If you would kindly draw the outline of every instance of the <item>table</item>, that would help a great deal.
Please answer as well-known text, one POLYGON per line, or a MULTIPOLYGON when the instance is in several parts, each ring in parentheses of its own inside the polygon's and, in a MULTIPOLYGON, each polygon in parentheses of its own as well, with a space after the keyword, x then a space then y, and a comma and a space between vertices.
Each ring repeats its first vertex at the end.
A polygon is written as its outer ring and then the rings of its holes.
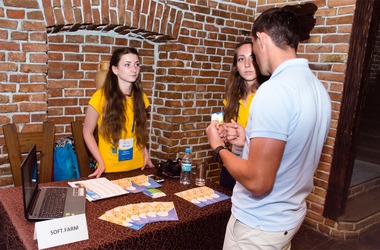
MULTIPOLYGON (((190 186, 181 185, 178 179, 165 178, 160 189, 168 196, 153 199, 141 193, 135 194, 130 194, 92 202, 86 201, 86 217, 88 226, 89 240, 82 241, 60 246, 53 249, 221 249, 223 245, 225 230, 230 214, 231 203, 230 199, 206 206, 201 208, 175 195, 174 193, 196 187, 193 182, 190 186), (153 201, 170 201, 174 202, 179 220, 149 223, 139 230, 135 230, 98 219, 104 212, 117 206, 142 202, 151 202, 153 201)), ((33 240, 34 228, 34 223, 26 220, 23 215, 22 194, 22 187, 0 189, 0 236, 4 235, 4 240, 8 249, 38 249, 37 241, 33 240)), ((103 175, 111 180, 142 174, 149 174, 156 173, 156 169, 147 169, 143 171, 138 170, 122 173, 103 175)), ((206 182, 206 186, 210 187, 220 192, 231 195, 229 190, 210 182, 206 182)), ((65 180, 60 182, 48 183, 40 186, 69 186, 65 180)))

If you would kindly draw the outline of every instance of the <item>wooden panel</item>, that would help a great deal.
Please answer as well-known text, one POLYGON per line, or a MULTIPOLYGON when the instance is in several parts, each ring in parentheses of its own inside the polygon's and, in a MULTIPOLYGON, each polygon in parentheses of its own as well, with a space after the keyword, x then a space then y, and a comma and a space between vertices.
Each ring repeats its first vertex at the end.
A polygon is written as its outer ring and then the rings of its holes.
POLYGON ((45 122, 43 125, 43 130, 41 140, 42 144, 41 148, 40 173, 40 178, 41 182, 49 182, 53 180, 53 165, 54 151, 55 131, 55 127, 53 123, 45 122))
POLYGON ((19 133, 18 137, 19 139, 20 145, 20 149, 21 153, 25 153, 29 151, 34 144, 36 144, 36 147, 37 151, 41 151, 42 149, 42 131, 40 132, 35 132, 19 133))

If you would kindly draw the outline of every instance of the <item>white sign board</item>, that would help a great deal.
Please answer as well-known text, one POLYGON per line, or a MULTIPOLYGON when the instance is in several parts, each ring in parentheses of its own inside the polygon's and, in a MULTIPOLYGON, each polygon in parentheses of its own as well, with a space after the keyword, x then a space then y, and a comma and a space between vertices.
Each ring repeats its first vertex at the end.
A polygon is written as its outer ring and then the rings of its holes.
POLYGON ((35 235, 37 239, 38 243, 38 248, 43 249, 66 244, 89 239, 86 218, 85 214, 78 214, 80 215, 71 216, 55 219, 38 222, 35 223, 35 235))

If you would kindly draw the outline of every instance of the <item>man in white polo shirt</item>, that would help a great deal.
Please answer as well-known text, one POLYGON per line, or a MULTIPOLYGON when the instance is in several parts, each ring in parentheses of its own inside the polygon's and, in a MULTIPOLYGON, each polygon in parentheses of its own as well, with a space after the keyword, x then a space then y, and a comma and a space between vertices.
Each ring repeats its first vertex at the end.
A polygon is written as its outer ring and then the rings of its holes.
POLYGON ((263 12, 254 23, 252 31, 253 50, 262 74, 271 75, 270 79, 260 86, 251 105, 250 115, 245 132, 238 124, 228 129, 236 129, 240 136, 234 139, 236 144, 244 145, 242 157, 238 158, 232 153, 225 149, 224 139, 219 135, 217 122, 213 121, 206 130, 210 145, 215 155, 221 159, 228 170, 237 181, 233 191, 232 202, 232 214, 227 227, 224 245, 224 249, 290 249, 291 240, 303 222, 307 211, 305 199, 313 189, 313 178, 329 128, 331 116, 331 104, 329 96, 325 88, 310 70, 306 59, 297 58, 296 52, 300 37, 299 25, 297 18, 293 13, 281 8, 274 8, 263 12))

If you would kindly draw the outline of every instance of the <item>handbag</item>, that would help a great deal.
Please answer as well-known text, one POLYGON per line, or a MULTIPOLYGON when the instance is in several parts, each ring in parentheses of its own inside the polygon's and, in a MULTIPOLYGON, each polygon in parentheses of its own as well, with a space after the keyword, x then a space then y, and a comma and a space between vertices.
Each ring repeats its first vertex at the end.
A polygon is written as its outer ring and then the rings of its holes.
POLYGON ((162 175, 172 178, 180 178, 181 170, 181 165, 182 159, 180 158, 176 159, 178 160, 174 160, 168 159, 168 160, 164 162, 160 162, 156 164, 155 165, 156 168, 159 175, 161 174, 162 175))

